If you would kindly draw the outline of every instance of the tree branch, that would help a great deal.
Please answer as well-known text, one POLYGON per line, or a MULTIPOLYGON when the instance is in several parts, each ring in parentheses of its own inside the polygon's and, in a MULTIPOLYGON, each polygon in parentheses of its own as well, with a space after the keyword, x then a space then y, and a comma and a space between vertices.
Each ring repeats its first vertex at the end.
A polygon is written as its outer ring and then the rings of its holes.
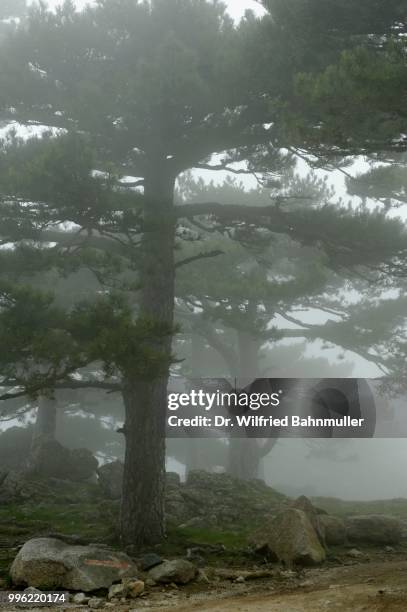
POLYGON ((214 250, 206 253, 200 253, 194 256, 187 258, 176 263, 175 266, 176 269, 193 262, 196 261, 203 259, 216 257, 220 255, 224 255, 225 253, 224 251, 218 250, 214 250))
POLYGON ((235 169, 231 167, 227 164, 218 164, 214 165, 202 163, 200 163, 194 166, 195 169, 215 171, 226 171, 238 175, 249 175, 253 174, 253 170, 243 169, 235 169))
MULTIPOLYGON (((65 381, 57 382, 53 385, 48 387, 43 386, 30 389, 23 389, 19 391, 11 392, 7 392, 1 395, 0 396, 0 401, 3 401, 11 399, 15 399, 29 395, 32 393, 36 393, 42 390, 49 389, 79 389, 92 388, 106 390, 112 392, 119 392, 122 388, 120 384, 101 381, 90 381, 66 380, 65 381)), ((11 386, 6 381, 1 383, 2 387, 11 386)))

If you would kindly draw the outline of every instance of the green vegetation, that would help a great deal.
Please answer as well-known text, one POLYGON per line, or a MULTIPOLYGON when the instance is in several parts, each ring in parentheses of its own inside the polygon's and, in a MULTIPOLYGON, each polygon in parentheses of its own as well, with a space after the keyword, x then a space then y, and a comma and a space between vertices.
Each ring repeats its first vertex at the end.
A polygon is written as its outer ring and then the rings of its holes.
POLYGON ((342 516, 374 514, 384 514, 393 516, 407 520, 407 499, 402 498, 366 501, 347 501, 336 498, 326 497, 316 497, 311 499, 315 505, 331 514, 342 516))

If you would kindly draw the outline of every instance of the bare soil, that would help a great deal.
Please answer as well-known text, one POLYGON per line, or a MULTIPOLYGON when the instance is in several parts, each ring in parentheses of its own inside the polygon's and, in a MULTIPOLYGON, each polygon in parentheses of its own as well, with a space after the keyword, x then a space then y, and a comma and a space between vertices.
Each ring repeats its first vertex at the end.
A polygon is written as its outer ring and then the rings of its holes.
MULTIPOLYGON (((211 583, 190 588, 177 588, 173 585, 163 588, 152 589, 146 596, 125 604, 103 608, 107 611, 122 612, 159 610, 163 612, 346 612, 407 612, 407 560, 404 554, 387 561, 373 561, 342 566, 312 569, 298 573, 282 572, 281 576, 262 580, 249 581, 241 584, 226 582, 211 583)), ((76 606, 71 604, 60 608, 36 608, 35 610, 46 612, 53 610, 83 612, 90 609, 86 606, 76 606)), ((6 612, 12 612, 13 608, 8 608, 6 612)))
POLYGON ((146 599, 143 609, 157 609, 157 604, 163 610, 170 610, 174 612, 192 612, 196 610, 203 612, 320 612, 407 612, 407 560, 395 560, 383 562, 374 562, 331 568, 306 571, 293 585, 276 585, 273 579, 259 583, 235 585, 219 589, 217 593, 211 592, 190 595, 185 602, 185 596, 174 594, 170 596, 171 601, 151 601, 151 606, 146 599))

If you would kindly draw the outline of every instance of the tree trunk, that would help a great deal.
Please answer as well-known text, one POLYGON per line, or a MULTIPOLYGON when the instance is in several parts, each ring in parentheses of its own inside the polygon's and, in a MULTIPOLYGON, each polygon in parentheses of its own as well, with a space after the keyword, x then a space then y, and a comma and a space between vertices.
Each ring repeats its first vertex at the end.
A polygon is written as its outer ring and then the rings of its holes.
MULTIPOLYGON (((259 477, 262 455, 258 440, 255 438, 245 438, 232 436, 229 441, 228 473, 237 478, 244 480, 249 480, 259 477)), ((237 338, 238 340, 239 362, 239 376, 238 380, 239 386, 248 384, 254 380, 258 373, 258 360, 259 344, 256 338, 249 333, 239 330, 237 338)))
POLYGON ((42 438, 55 439, 56 429, 57 407, 57 401, 55 398, 51 398, 40 396, 37 411, 36 420, 33 433, 33 443, 36 438, 42 438))
POLYGON ((30 452, 27 461, 27 467, 31 470, 35 471, 36 467, 36 455, 42 444, 50 440, 55 440, 57 411, 57 400, 54 398, 49 398, 41 395, 38 400, 38 405, 36 419, 32 435, 30 452))
POLYGON ((260 462, 262 458, 257 438, 245 438, 231 437, 229 441, 229 460, 228 473, 237 478, 244 480, 251 480, 259 477, 260 462))
MULTIPOLYGON (((126 445, 121 512, 121 537, 123 544, 139 548, 159 542, 165 536, 164 513, 165 460, 165 440, 168 374, 169 366, 156 379, 143 379, 129 372, 124 375, 123 392, 125 408, 125 432, 126 445)), ((154 176, 145 178, 145 193, 144 226, 142 253, 140 316, 169 326, 173 326, 174 300, 174 244, 175 226, 173 206, 175 178, 168 175, 162 165, 157 162, 151 165, 155 170, 154 176)), ((171 358, 171 335, 157 339, 152 339, 149 348, 171 358)))
MULTIPOLYGON (((202 339, 196 334, 192 332, 191 345, 191 368, 192 378, 197 379, 204 377, 202 370, 202 358, 203 354, 202 349, 202 339)), ((187 478, 190 471, 200 469, 199 454, 199 445, 201 441, 194 438, 189 438, 184 441, 186 445, 185 466, 185 477, 187 478)))

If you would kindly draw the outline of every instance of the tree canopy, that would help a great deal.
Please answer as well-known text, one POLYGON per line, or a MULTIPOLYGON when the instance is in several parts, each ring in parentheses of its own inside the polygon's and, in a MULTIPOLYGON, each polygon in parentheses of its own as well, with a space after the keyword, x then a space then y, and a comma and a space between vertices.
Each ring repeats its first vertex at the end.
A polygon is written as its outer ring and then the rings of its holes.
MULTIPOLYGON (((13 129, 3 138, 0 154, 0 235, 2 247, 0 338, 11 349, 0 358, 4 382, 18 386, 16 394, 37 393, 61 384, 120 387, 126 411, 126 450, 122 513, 122 535, 124 543, 149 544, 163 537, 163 489, 166 392, 169 369, 174 360, 171 341, 176 329, 173 310, 179 296, 200 294, 209 265, 217 263, 218 284, 225 274, 228 260, 236 272, 243 250, 275 243, 280 253, 287 249, 285 274, 296 262, 305 282, 273 284, 280 300, 313 300, 324 285, 328 269, 338 277, 350 274, 373 287, 377 298, 386 289, 400 292, 400 277, 405 276, 407 237, 404 222, 387 214, 387 208, 347 207, 338 202, 288 198, 280 177, 294 166, 296 157, 321 155, 324 163, 369 150, 381 152, 394 150, 394 138, 402 124, 396 122, 368 143, 362 135, 367 123, 357 119, 361 96, 356 92, 351 121, 342 121, 341 109, 331 103, 337 92, 328 90, 330 76, 351 58, 371 53, 388 66, 388 53, 403 43, 398 24, 404 2, 364 2, 359 5, 344 0, 327 10, 324 1, 264 2, 270 13, 258 20, 249 14, 236 26, 221 3, 198 0, 99 0, 96 5, 77 12, 70 1, 52 13, 44 4, 32 8, 28 19, 4 40, 0 60, 0 119, 13 129), (265 189, 256 203, 248 202, 247 194, 230 191, 231 202, 215 200, 213 190, 202 189, 198 199, 177 198, 176 179, 190 169, 256 174, 265 189), (94 275, 89 287, 76 285, 66 301, 44 289, 54 276, 68 280, 77 273, 94 275), (199 289, 187 289, 175 276, 187 266, 198 266, 189 278, 199 289), (228 239, 239 248, 222 265, 222 242, 228 239), (104 372, 103 380, 86 379, 87 369, 96 363, 104 372), (198 228, 198 238, 192 246, 188 236, 198 228), (355 140, 348 139, 355 123, 355 140)), ((266 286, 271 267, 261 263, 254 293, 266 286)), ((361 324, 357 336, 364 348, 373 338, 361 324)), ((363 63, 367 90, 376 93, 367 62, 363 63)), ((359 313, 351 310, 345 316, 350 330, 359 313)), ((332 325, 331 338, 343 333, 332 325)), ((377 98, 374 113, 383 113, 377 98)))

